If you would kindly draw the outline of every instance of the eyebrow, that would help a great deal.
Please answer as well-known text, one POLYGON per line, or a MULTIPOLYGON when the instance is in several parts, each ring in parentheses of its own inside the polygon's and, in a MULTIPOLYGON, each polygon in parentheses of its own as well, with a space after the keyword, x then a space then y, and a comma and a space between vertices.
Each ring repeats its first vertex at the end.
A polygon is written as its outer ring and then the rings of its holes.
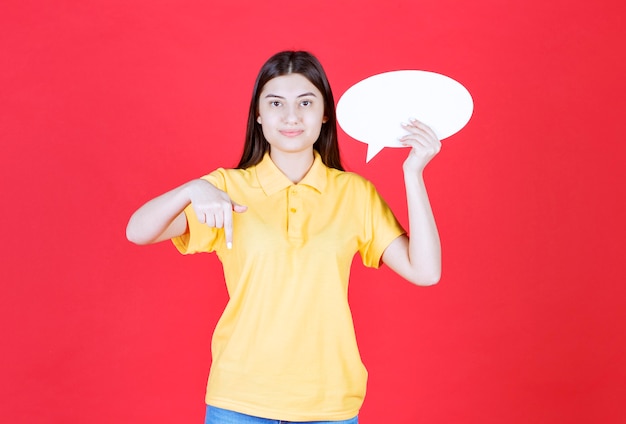
MULTIPOLYGON (((285 99, 285 97, 273 94, 270 93, 265 96, 265 98, 274 98, 285 99)), ((313 92, 307 92, 296 97, 298 98, 310 96, 317 97, 313 92)))

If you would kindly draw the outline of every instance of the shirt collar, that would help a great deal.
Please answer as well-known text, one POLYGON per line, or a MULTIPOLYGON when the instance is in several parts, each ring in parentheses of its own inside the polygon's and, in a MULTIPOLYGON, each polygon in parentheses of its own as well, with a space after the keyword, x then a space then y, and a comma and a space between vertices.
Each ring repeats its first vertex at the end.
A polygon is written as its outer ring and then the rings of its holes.
MULTIPOLYGON (((274 163, 270 158, 269 153, 265 153, 264 157, 260 163, 255 166, 257 178, 265 194, 269 196, 295 184, 287 178, 274 163)), ((322 193, 327 184, 327 168, 322 161, 321 157, 318 152, 314 150, 314 161, 311 168, 302 180, 297 185, 307 185, 322 193)))

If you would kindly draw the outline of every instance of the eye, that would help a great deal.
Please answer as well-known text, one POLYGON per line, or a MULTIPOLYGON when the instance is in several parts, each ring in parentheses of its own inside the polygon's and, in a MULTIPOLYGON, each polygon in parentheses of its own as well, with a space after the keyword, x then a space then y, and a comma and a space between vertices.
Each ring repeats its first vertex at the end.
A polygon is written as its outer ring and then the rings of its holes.
POLYGON ((307 107, 311 105, 312 103, 312 101, 308 100, 303 100, 301 103, 302 106, 307 107))
POLYGON ((281 106, 281 102, 277 100, 274 100, 270 101, 270 106, 274 107, 278 107, 281 106))

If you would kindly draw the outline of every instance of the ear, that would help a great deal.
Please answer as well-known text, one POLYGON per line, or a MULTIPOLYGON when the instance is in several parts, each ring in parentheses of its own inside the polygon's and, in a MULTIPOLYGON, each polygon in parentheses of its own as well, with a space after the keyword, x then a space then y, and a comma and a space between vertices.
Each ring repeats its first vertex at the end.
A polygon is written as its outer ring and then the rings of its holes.
POLYGON ((328 117, 326 116, 324 116, 322 122, 323 124, 327 122, 328 121, 328 117))
POLYGON ((261 116, 259 115, 256 120, 258 122, 256 123, 262 124, 261 116))

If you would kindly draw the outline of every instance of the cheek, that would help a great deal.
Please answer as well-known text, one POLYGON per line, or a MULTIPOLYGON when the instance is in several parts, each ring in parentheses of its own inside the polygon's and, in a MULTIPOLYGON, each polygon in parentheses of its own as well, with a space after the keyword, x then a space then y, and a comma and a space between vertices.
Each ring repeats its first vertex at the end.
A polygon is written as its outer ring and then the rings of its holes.
POLYGON ((267 126, 271 125, 276 121, 276 117, 271 113, 268 113, 268 111, 261 109, 259 112, 257 119, 257 122, 263 126, 267 126))
POLYGON ((307 121, 309 125, 317 127, 321 127, 327 120, 327 119, 324 115, 323 117, 323 112, 317 112, 319 113, 312 114, 307 117, 307 121))
POLYGON ((262 114, 257 118, 257 122, 261 125, 261 130, 264 136, 267 141, 271 141, 272 137, 273 137, 273 133, 277 126, 275 119, 272 115, 262 114))
POLYGON ((275 114, 267 113, 263 113, 257 118, 257 122, 263 127, 263 130, 269 129, 271 127, 275 127, 278 123, 278 119, 277 119, 275 114))

